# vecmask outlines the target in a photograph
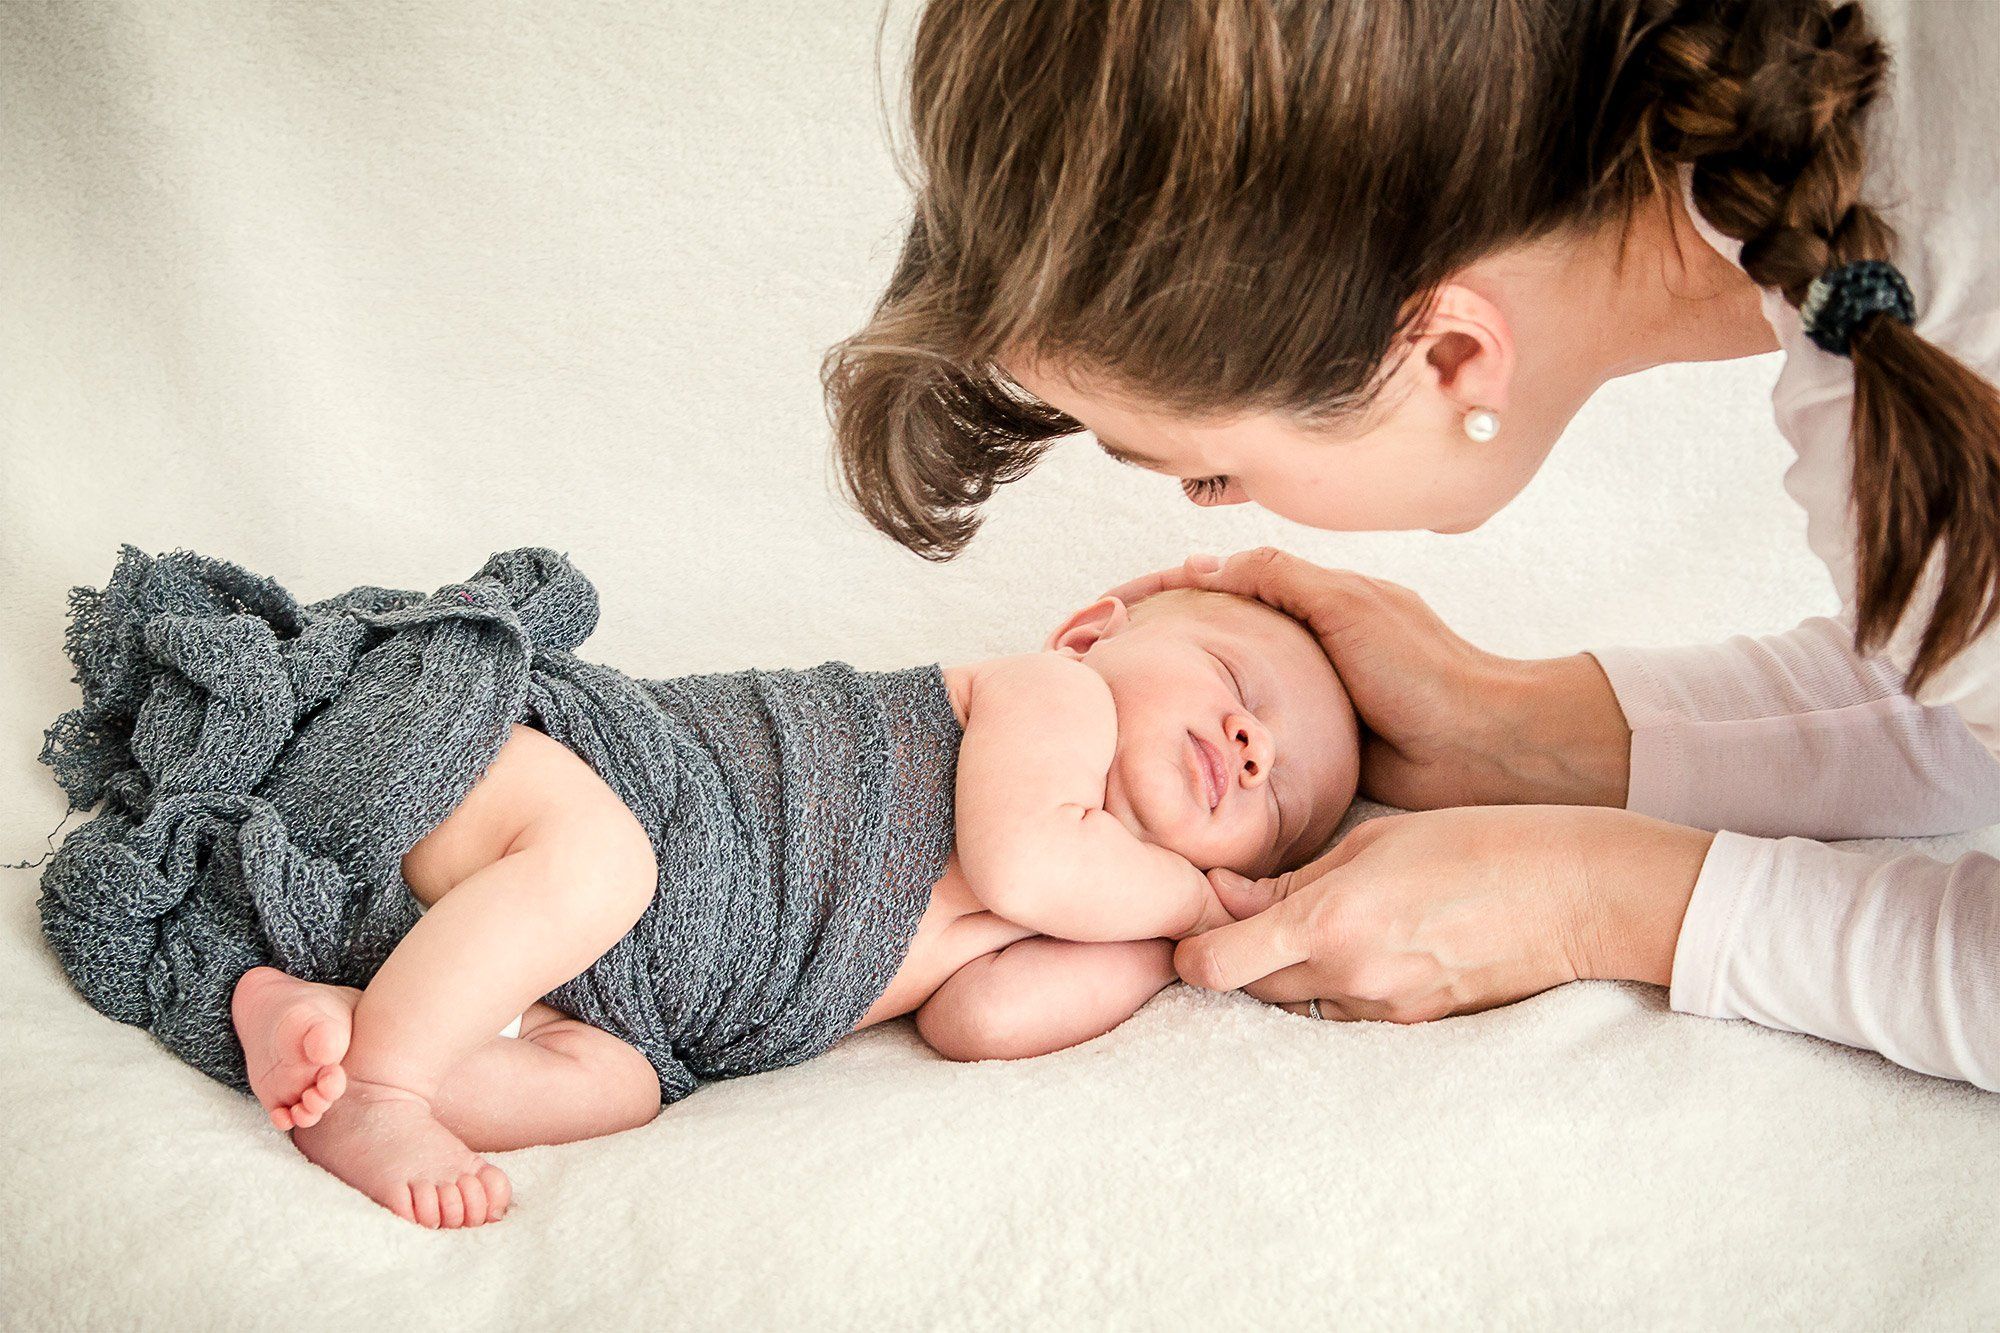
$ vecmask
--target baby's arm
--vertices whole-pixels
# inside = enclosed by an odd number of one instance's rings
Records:
[[[1020,925],[1071,941],[1119,941],[1184,936],[1231,921],[1202,873],[1177,853],[1140,841],[1102,806],[1117,739],[1116,714],[1109,687],[1089,666],[1051,651],[985,663],[973,677],[958,765],[956,793],[957,848],[969,887],[987,908]]]
[[[1037,935],[971,961],[951,976],[916,1013],[919,1034],[938,1052],[951,1060],[1016,1059],[1048,1054],[1105,1034],[1130,1017],[1154,995],[1176,979],[1172,941],[1160,939],[1089,944]]]

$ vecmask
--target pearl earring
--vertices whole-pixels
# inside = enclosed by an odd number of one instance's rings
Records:
[[[1463,431],[1469,440],[1481,444],[1489,442],[1497,436],[1499,429],[1499,419],[1496,412],[1486,409],[1473,409],[1466,413],[1462,422]]]

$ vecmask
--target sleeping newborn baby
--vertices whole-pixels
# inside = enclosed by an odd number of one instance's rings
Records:
[[[590,1138],[642,1125],[701,1081],[795,1064],[859,1028],[910,1014],[924,1040],[949,1059],[1022,1058],[1101,1036],[1173,981],[1172,942],[1229,920],[1205,874],[1218,866],[1259,877],[1305,862],[1328,842],[1356,787],[1357,727],[1337,675],[1305,629],[1264,605],[1206,591],[1167,592],[1130,607],[1108,597],[1076,613],[1036,652],[959,666],[864,674],[846,666],[640,681],[572,655],[596,623],[596,591],[561,555],[540,549],[497,554],[475,577],[428,595],[365,586],[309,607],[240,567],[184,552],[153,559],[128,546],[105,590],[77,589],[68,641],[85,701],[51,728],[43,754],[77,808],[104,808],[65,840],[43,877],[43,930],[80,992],[108,1016],[144,1026],[197,1069],[254,1095],[307,1157],[401,1216],[435,1228],[477,1225],[505,1215],[511,1186],[479,1153]]]

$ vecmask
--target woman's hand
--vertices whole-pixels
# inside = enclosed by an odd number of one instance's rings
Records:
[[[1482,651],[1451,631],[1414,592],[1393,583],[1320,567],[1271,548],[1259,548],[1217,563],[1212,557],[1192,556],[1183,568],[1152,574],[1111,591],[1128,602],[1174,587],[1199,587],[1257,598],[1303,622],[1315,633],[1342,679],[1365,727],[1360,784],[1368,797],[1406,809],[1527,802],[1623,806],[1629,768],[1630,732],[1609,683],[1593,659],[1583,655],[1546,661],[1518,661]]]
[[[1627,979],[1670,985],[1674,947],[1712,834],[1620,811],[1587,808],[1515,806],[1454,809],[1386,817],[1362,824],[1321,860],[1272,880],[1253,882],[1219,869],[1210,878],[1237,922],[1180,942],[1174,960],[1182,979],[1212,990],[1246,989],[1253,997],[1299,1009],[1318,998],[1323,1017],[1417,1022],[1496,1007],[1578,978]]]

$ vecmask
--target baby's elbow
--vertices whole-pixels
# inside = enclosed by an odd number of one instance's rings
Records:
[[[974,859],[961,854],[961,863],[970,889],[983,907],[1006,920],[1022,924],[1039,919],[1042,906],[1047,896],[1046,880],[1032,861],[1016,856],[990,854]]]

